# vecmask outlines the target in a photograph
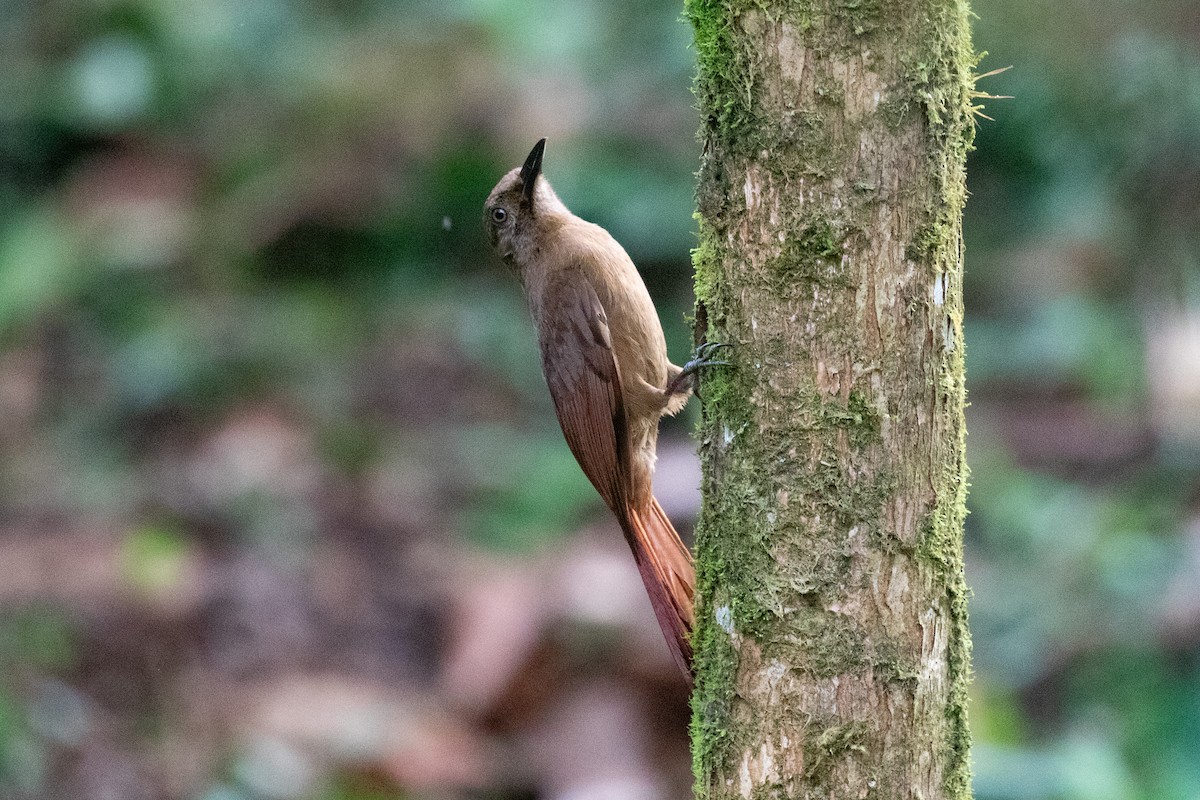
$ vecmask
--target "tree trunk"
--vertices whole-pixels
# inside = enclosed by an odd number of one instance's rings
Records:
[[[693,702],[693,749],[698,796],[713,798],[964,798],[970,796],[965,702],[970,666],[962,549],[965,492],[961,237],[965,156],[971,144],[972,55],[964,0],[812,0],[686,0],[695,32],[704,159],[699,176],[700,242],[695,254],[698,333],[728,344],[731,366],[705,373],[702,442],[704,504],[697,534],[700,606],[695,640],[699,680]]]

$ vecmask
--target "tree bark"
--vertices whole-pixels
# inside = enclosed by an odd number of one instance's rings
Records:
[[[697,191],[701,237],[695,253],[698,334],[730,344],[730,366],[705,373],[702,447],[704,503],[697,533],[700,606],[695,641],[698,681],[693,701],[693,748],[698,796],[712,798],[964,798],[970,796],[965,701],[970,668],[962,546],[966,487],[962,321],[961,214],[965,196],[964,160],[972,138],[972,53],[965,0],[957,0],[686,0],[687,14],[695,29],[703,156]]]

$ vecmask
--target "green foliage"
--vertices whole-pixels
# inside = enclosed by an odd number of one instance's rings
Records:
[[[0,621],[0,668],[7,670],[28,666],[51,671],[64,670],[73,664],[77,656],[75,624],[60,610],[47,606],[36,606],[16,611]]]
[[[705,128],[721,132],[723,141],[739,141],[737,133],[748,128],[755,128],[754,86],[741,84],[751,72],[738,66],[751,55],[743,52],[739,39],[730,35],[729,27],[737,16],[732,11],[731,4],[720,0],[685,0],[685,15],[692,25],[697,62],[697,76],[695,88],[699,108],[711,116],[703,124]]]
[[[139,591],[150,593],[168,591],[179,583],[189,548],[188,541],[180,531],[166,525],[144,525],[128,534],[123,544],[123,554],[124,568],[128,582]]]
[[[528,437],[505,428],[480,428],[462,430],[456,450],[468,485],[473,487],[473,498],[460,510],[460,528],[471,541],[504,552],[530,553],[571,530],[587,509],[602,508],[602,503],[575,463],[571,452],[553,436],[540,436],[531,443]]]
[[[410,793],[372,787],[369,781],[347,779],[314,796],[311,800],[407,800],[411,797]]]
[[[70,297],[80,281],[78,244],[67,221],[57,216],[53,209],[31,208],[22,216],[14,215],[0,231],[0,336],[8,335],[22,325],[28,325]]]

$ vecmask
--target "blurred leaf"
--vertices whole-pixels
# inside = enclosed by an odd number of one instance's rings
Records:
[[[546,405],[549,397],[541,371],[536,335],[515,280],[508,286],[501,285],[502,278],[467,283],[459,292],[452,319],[453,332],[459,345],[467,356],[494,374],[501,376],[526,396]]]
[[[234,766],[234,771],[239,783],[245,786],[252,796],[270,798],[274,800],[288,800],[308,794],[315,779],[315,766],[310,756],[289,742],[273,737],[260,735],[245,744]]]
[[[1068,736],[1065,740],[1060,760],[1064,784],[1063,796],[1080,800],[1132,800],[1144,796],[1128,767],[1108,729],[1096,728],[1085,732],[1081,731]]]
[[[1057,297],[1042,297],[1025,319],[976,317],[968,320],[965,327],[967,342],[971,355],[971,380],[977,384],[1004,381],[1045,387],[1080,382],[1087,386],[1093,399],[1123,405],[1138,403],[1144,394],[1143,343],[1139,323],[1128,309],[1105,305],[1091,298],[1078,295],[1066,295]]]
[[[47,771],[46,753],[29,729],[24,708],[5,686],[0,686],[0,795],[8,797],[32,797],[42,795]]]
[[[160,524],[146,524],[128,533],[122,544],[122,564],[126,580],[135,588],[144,593],[153,595],[166,591],[179,584],[190,550],[188,540],[176,529]]]
[[[1066,697],[1075,718],[1094,729],[1102,729],[1113,738],[1125,756],[1116,761],[1126,761],[1152,788],[1147,797],[1187,796],[1170,784],[1187,776],[1193,787],[1200,786],[1200,765],[1196,765],[1194,743],[1200,740],[1200,697],[1195,690],[1200,684],[1200,666],[1192,658],[1173,663],[1161,654],[1148,649],[1120,648],[1088,653],[1072,672]]]
[[[972,735],[975,740],[1003,747],[1015,747],[1023,743],[1025,737],[1023,716],[1018,697],[1013,692],[991,687],[985,687],[977,680],[971,689],[970,716]]]
[[[9,331],[15,326],[28,323],[32,319],[65,299],[77,284],[80,259],[78,244],[67,222],[50,208],[32,208],[16,218],[0,232],[0,334]]]
[[[347,776],[337,781],[334,785],[316,795],[313,800],[406,800],[412,796],[398,788],[386,788],[375,785],[383,781],[367,777]]]
[[[973,777],[973,795],[978,800],[1048,800],[1068,797],[1064,792],[1060,760],[1053,753],[1043,749],[998,747],[986,742],[977,742],[972,745]]]
[[[469,539],[487,547],[503,551],[528,551],[573,532],[584,510],[599,507],[600,501],[564,442],[545,433],[535,435],[510,429],[490,427],[468,429],[458,437],[458,458],[475,487],[471,504],[460,514],[460,527]]]
[[[257,800],[257,796],[251,793],[241,791],[225,784],[217,784],[207,788],[203,793],[199,794],[198,800]]]
[[[21,664],[39,669],[53,672],[65,669],[73,664],[77,656],[77,647],[75,625],[65,612],[49,607],[30,607],[11,613],[0,619],[0,667],[10,667],[15,664]]]
[[[85,124],[103,128],[117,128],[127,125],[147,112],[155,101],[156,79],[153,63],[149,54],[140,42],[128,36],[110,35],[89,42],[73,66],[73,81],[74,97],[68,107],[80,114]]]
[[[977,666],[1005,686],[1026,686],[1046,677],[1046,670],[1057,668],[1064,653],[1112,644],[1145,644],[1153,635],[1143,621],[1158,606],[1160,587],[1168,585],[1182,564],[1178,544],[1153,526],[1161,518],[1136,511],[1147,506],[1143,493],[1086,486],[1022,470],[995,456],[973,461],[973,480],[969,577],[977,599],[972,618]]]

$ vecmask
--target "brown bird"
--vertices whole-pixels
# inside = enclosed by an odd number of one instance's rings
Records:
[[[651,492],[659,420],[665,414],[675,414],[684,406],[692,390],[690,377],[701,367],[721,363],[708,357],[717,345],[703,345],[684,368],[669,362],[662,327],[644,282],[626,251],[607,231],[570,213],[541,173],[545,139],[535,144],[524,165],[507,173],[490,193],[485,206],[485,225],[497,255],[517,268],[537,331],[543,370],[566,441],[586,476],[615,515],[630,546],[659,623],[674,658],[690,683],[692,675],[689,635],[694,623],[695,572],[691,555]]]

